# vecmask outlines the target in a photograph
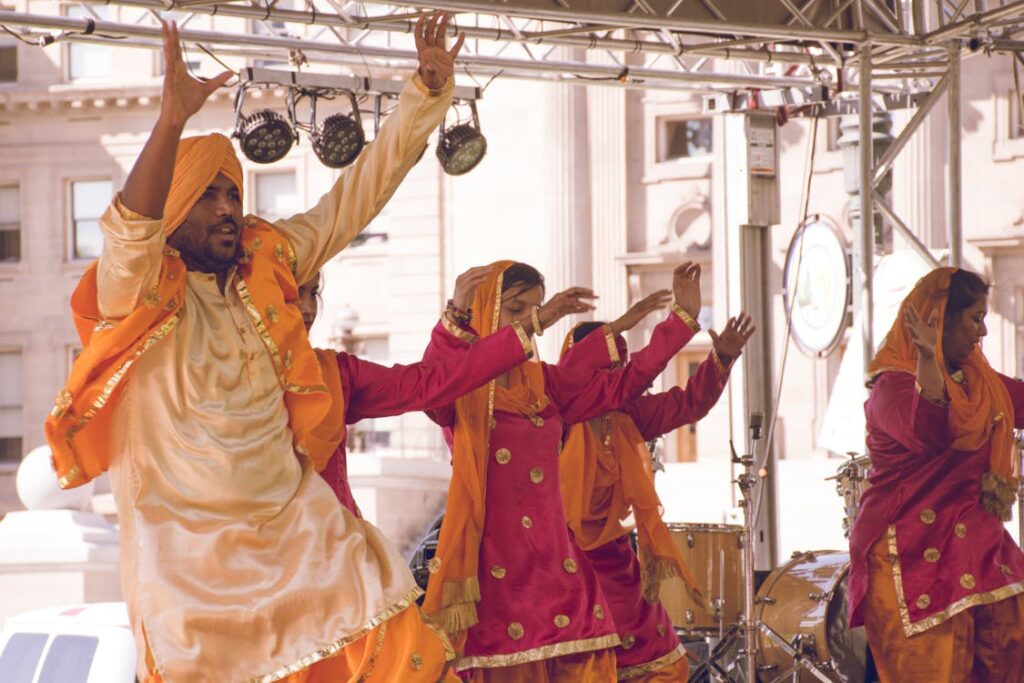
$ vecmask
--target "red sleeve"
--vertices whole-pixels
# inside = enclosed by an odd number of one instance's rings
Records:
[[[719,399],[726,385],[729,370],[723,366],[712,352],[688,381],[685,389],[677,386],[666,392],[641,396],[620,409],[632,418],[643,436],[648,441],[687,424],[695,423],[706,415]]]
[[[1016,429],[1024,428],[1024,382],[1001,374],[999,374],[1010,395],[1014,408],[1014,423]]]
[[[949,427],[948,406],[941,406],[924,398],[917,389],[915,375],[904,372],[884,372],[876,379],[865,407],[869,449],[883,451],[891,450],[891,442],[896,442],[915,455],[936,455],[948,449],[952,441],[952,434]]]
[[[559,361],[558,366],[563,367],[571,367],[585,369],[605,369],[620,361],[618,350],[615,343],[615,338],[607,324],[602,326],[601,330],[594,330],[580,341],[572,344]]]
[[[527,360],[531,353],[520,330],[510,327],[473,344],[434,344],[439,332],[436,328],[424,361],[408,365],[382,366],[345,353],[338,354],[338,362],[343,376],[347,376],[349,392],[346,396],[346,422],[351,424],[365,418],[390,416],[413,411],[435,409],[446,405]],[[448,334],[441,328],[441,338]]]
[[[663,370],[671,359],[694,335],[698,327],[692,320],[685,322],[678,312],[672,312],[667,319],[655,327],[650,343],[646,347],[631,355],[630,361],[623,367],[612,370],[596,370],[544,365],[547,395],[558,408],[567,424],[578,423],[614,410],[642,394]]]

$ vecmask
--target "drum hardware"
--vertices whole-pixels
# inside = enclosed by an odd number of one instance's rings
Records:
[[[806,671],[823,683],[833,683],[833,679],[824,672],[818,663],[812,660],[817,658],[815,638],[812,634],[797,634],[790,643],[765,623],[761,621],[759,625],[761,631],[775,643],[792,657],[793,665],[775,678],[771,679],[769,683],[780,683],[788,678],[795,682],[799,680],[799,675],[802,670]],[[757,669],[774,673],[779,667],[775,663]]]
[[[762,597],[755,597],[755,604],[764,604],[773,605],[777,603],[776,599],[766,596]]]
[[[815,601],[831,601],[833,594],[831,591],[826,592],[810,593],[808,596],[809,599]]]

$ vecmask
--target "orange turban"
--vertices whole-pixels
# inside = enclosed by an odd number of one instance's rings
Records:
[[[164,208],[164,224],[166,234],[170,235],[183,223],[195,204],[218,174],[222,174],[235,183],[241,199],[243,184],[243,174],[241,165],[230,140],[222,134],[215,133],[209,135],[185,138],[179,143],[170,190]]]

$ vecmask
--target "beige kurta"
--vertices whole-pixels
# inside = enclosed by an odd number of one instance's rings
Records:
[[[182,318],[175,331],[138,359],[115,411],[116,452],[110,475],[121,521],[123,582],[138,646],[140,675],[144,678],[146,641],[165,681],[274,681],[329,655],[407,605],[419,594],[404,560],[373,526],[351,515],[304,459],[295,457],[283,395],[270,358],[230,282],[222,294],[212,275],[188,272]],[[417,157],[450,102],[450,90],[431,98],[418,82],[405,88],[398,107],[370,146],[312,211],[275,224],[297,253],[300,283],[354,238],[386,202]],[[98,278],[101,311],[109,318],[123,317],[137,305],[159,271],[164,238],[160,221],[127,221],[113,206],[101,223],[106,238]]]

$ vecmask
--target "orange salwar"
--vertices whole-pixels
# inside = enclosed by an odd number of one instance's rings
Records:
[[[619,683],[685,683],[689,675],[689,664],[686,657],[684,656],[668,665],[640,675],[619,679]],[[618,674],[621,676],[623,672],[621,669]]]
[[[919,634],[906,637],[901,620],[893,567],[889,554],[887,540],[885,536],[872,546],[868,559],[868,589],[864,599],[864,622],[881,683],[1024,683],[1024,596],[1017,595],[992,604],[973,607]]]
[[[613,649],[602,650],[562,656],[505,667],[487,668],[473,668],[469,682],[474,683],[612,683],[616,681],[617,671],[615,656]]]
[[[334,656],[318,661],[307,668],[281,679],[282,683],[346,683],[351,682],[460,683],[452,667],[454,652],[441,632],[427,624],[419,608],[413,605],[345,647]],[[146,683],[164,683],[158,673],[150,676]]]

